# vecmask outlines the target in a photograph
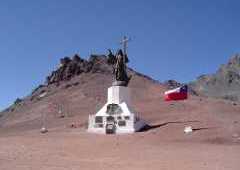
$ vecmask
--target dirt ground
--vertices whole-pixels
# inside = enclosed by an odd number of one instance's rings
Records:
[[[187,170],[198,170],[202,169],[209,170],[239,170],[240,166],[240,141],[232,142],[213,140],[202,140],[195,137],[204,132],[197,131],[192,134],[183,134],[181,129],[177,127],[181,125],[169,125],[164,127],[158,128],[145,132],[141,132],[131,135],[123,135],[111,136],[88,134],[83,128],[62,130],[52,129],[46,134],[41,134],[37,131],[30,131],[26,133],[18,135],[5,135],[0,137],[0,169],[3,170],[89,170],[102,170],[113,169],[118,170],[122,169],[129,170],[149,170],[153,169],[170,170],[176,169]],[[167,135],[171,138],[164,137],[164,131],[168,132],[171,128],[180,129],[173,133],[177,135]]]

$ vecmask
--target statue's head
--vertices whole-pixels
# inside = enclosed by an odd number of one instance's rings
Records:
[[[119,56],[123,56],[123,53],[121,49],[120,48],[117,52],[116,56],[121,55]]]

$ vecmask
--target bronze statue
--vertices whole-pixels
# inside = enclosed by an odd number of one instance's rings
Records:
[[[118,51],[116,55],[116,61],[114,66],[114,70],[115,82],[114,81],[113,85],[122,86],[127,86],[130,79],[127,74],[126,68],[126,63],[128,63],[128,58],[126,54],[123,54],[122,50],[121,49],[119,50]]]

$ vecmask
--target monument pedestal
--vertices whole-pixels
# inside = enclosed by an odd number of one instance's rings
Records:
[[[132,133],[136,132],[140,130],[145,126],[146,126],[145,122],[139,118],[137,114],[133,111],[130,99],[130,95],[129,88],[124,86],[113,86],[108,89],[108,98],[107,102],[96,114],[92,115],[89,116],[88,131],[89,132],[103,134],[113,134]]]

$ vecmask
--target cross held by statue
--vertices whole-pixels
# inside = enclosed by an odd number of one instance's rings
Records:
[[[124,37],[120,42],[120,45],[121,43],[123,45],[123,49],[124,55],[127,55],[127,43],[131,40],[125,36]]]

